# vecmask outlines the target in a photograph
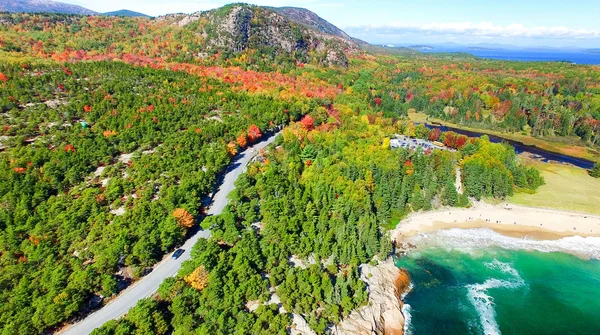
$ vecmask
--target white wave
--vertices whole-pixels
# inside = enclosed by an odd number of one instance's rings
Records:
[[[408,289],[403,292],[400,298],[403,302],[404,301],[406,296],[411,292],[414,287],[413,283],[411,281],[408,288]]]
[[[496,318],[493,298],[487,294],[487,289],[498,288],[516,289],[525,285],[524,281],[519,274],[517,270],[512,267],[510,263],[506,263],[495,260],[485,265],[490,268],[497,269],[514,277],[510,280],[503,280],[492,278],[487,280],[481,284],[466,285],[468,291],[467,296],[479,314],[480,322],[483,328],[484,334],[491,335],[501,334]]]
[[[402,332],[406,335],[411,335],[412,331],[410,327],[411,321],[411,306],[408,304],[404,303],[401,310],[405,320],[404,327],[404,332]],[[414,287],[412,281],[409,285],[408,289],[403,292],[400,298],[403,301],[405,301],[406,296],[411,292]]]
[[[468,229],[453,228],[453,229],[442,230],[431,233],[417,235],[406,241],[416,246],[419,249],[424,249],[430,247],[438,247],[450,249],[470,250],[488,248],[500,248],[514,250],[525,250],[545,252],[559,252],[571,254],[586,259],[600,259],[600,237],[585,237],[577,236],[567,237],[556,240],[534,240],[511,237],[500,234],[488,228]]]
[[[404,325],[403,334],[406,335],[412,335],[411,323],[412,315],[411,317],[411,312],[412,310],[410,305],[405,303],[403,306],[401,311],[404,317]]]
[[[495,258],[492,262],[486,263],[485,264],[488,268],[500,270],[502,272],[512,275],[515,280],[519,282],[524,282],[517,270],[510,263],[506,262],[502,262],[496,259]]]

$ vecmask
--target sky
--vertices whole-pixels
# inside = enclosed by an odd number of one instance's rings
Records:
[[[307,8],[346,31],[350,35],[376,44],[441,44],[448,43],[467,44],[492,43],[534,46],[600,48],[600,0],[501,0],[361,0],[259,0],[247,2],[259,5],[276,6],[291,6]],[[80,5],[99,12],[104,12],[121,9],[128,9],[155,16],[163,14],[178,12],[188,13],[216,8],[233,1],[206,0],[63,0],[61,1]]]

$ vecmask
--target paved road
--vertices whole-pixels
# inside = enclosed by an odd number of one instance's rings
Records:
[[[64,329],[60,334],[79,335],[88,334],[108,321],[122,316],[141,299],[151,296],[165,279],[176,275],[182,263],[190,258],[190,252],[194,244],[201,238],[206,238],[210,237],[210,231],[200,230],[184,243],[182,247],[185,251],[178,259],[174,260],[169,255],[156,265],[151,273],[132,285],[104,307],[90,315],[83,320]],[[279,132],[269,138],[249,148],[236,157],[225,176],[219,189],[215,194],[211,205],[206,214],[211,215],[220,214],[228,202],[227,196],[234,188],[234,183],[240,174],[244,172],[247,165],[256,153],[274,141]]]

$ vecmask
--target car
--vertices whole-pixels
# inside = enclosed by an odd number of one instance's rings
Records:
[[[179,258],[185,251],[184,249],[178,249],[174,251],[171,257],[173,260],[174,258],[174,260]]]

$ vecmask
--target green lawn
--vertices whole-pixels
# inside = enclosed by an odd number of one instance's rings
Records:
[[[596,214],[600,214],[600,178],[593,178],[589,176],[586,170],[559,164],[552,164],[533,161],[526,162],[540,170],[546,181],[546,185],[541,186],[535,194],[517,193],[508,199],[512,203],[529,206],[584,212]]]

